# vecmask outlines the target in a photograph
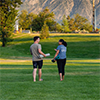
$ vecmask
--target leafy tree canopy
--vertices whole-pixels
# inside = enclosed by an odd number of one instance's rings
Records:
[[[67,20],[65,15],[64,14],[62,21],[62,26],[63,32],[68,32],[69,30],[69,25],[68,20]]]
[[[0,19],[1,19],[0,22],[0,36],[2,43],[3,48],[5,45],[6,47],[7,42],[9,42],[11,34],[13,33],[15,22],[16,17],[18,13],[16,12],[18,12],[17,8],[22,4],[21,0],[1,0],[0,3],[0,16],[1,14]]]
[[[28,12],[26,10],[22,10],[21,13],[18,18],[19,18],[19,27],[23,29],[27,29],[31,27],[32,23],[32,22],[37,16],[37,15],[33,13],[29,13],[28,15]]]
[[[55,17],[54,13],[49,11],[48,7],[46,7],[43,11],[39,13],[35,19],[33,20],[32,25],[33,30],[38,31],[40,31],[42,27],[44,24],[45,21],[49,27],[54,23],[54,15]]]
[[[86,18],[79,15],[80,14],[76,14],[75,13],[74,18],[70,18],[70,16],[67,17],[67,18],[69,25],[70,30],[74,31],[75,30],[83,30],[84,29],[88,31],[92,31],[92,26],[90,22],[89,22],[87,18],[86,20]]]

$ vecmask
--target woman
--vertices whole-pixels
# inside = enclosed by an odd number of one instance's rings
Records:
[[[57,60],[58,71],[60,76],[60,81],[64,80],[64,76],[65,72],[64,70],[66,62],[66,53],[67,49],[66,46],[67,48],[67,43],[62,39],[60,39],[58,43],[60,45],[56,48],[58,49],[55,49],[56,53],[54,57],[54,60],[56,56],[59,56],[60,59]]]

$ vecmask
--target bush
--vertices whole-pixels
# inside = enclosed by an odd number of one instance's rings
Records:
[[[42,28],[40,33],[40,37],[41,39],[45,39],[49,37],[49,28],[46,24],[45,22]]]

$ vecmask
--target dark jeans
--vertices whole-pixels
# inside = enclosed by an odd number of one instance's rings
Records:
[[[63,76],[65,74],[65,70],[64,70],[66,62],[66,57],[65,59],[61,59],[57,60],[57,64],[59,73],[62,73]]]

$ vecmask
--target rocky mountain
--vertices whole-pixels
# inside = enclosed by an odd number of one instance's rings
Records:
[[[36,14],[37,14],[41,11],[46,7],[47,7],[51,10],[49,11],[53,11],[55,14],[55,19],[59,22],[62,18],[63,15],[67,15],[66,16],[70,15],[72,18],[74,14],[79,13],[81,16],[86,17],[92,24],[92,10],[93,12],[92,4],[92,0],[22,0],[23,4],[21,5],[20,10],[23,10],[24,9],[28,11],[29,13],[32,12]],[[95,0],[96,10],[96,17],[97,27],[99,27],[100,29],[100,0]]]

